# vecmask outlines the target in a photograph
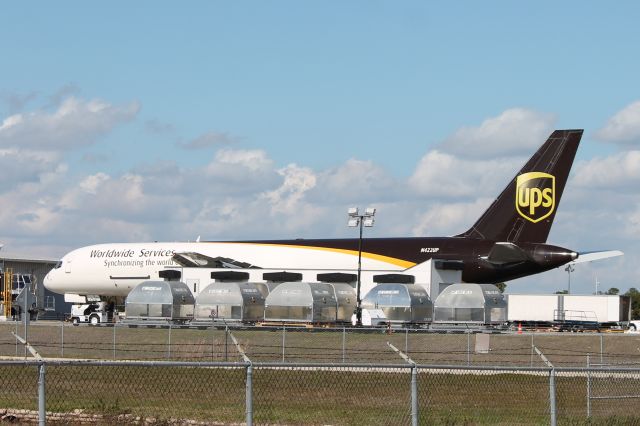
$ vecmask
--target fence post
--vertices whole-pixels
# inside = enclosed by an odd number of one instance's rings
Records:
[[[344,363],[346,360],[346,329],[343,325],[342,347],[342,362]]]
[[[283,324],[282,342],[282,362],[285,362],[285,338],[286,328]]]
[[[38,424],[44,426],[46,423],[46,409],[45,386],[45,364],[41,363],[39,366],[38,392]]]
[[[556,396],[555,370],[553,367],[549,372],[549,388],[550,410],[550,426],[556,426],[557,424]]]
[[[112,324],[113,330],[113,358],[115,361],[116,357],[116,324],[114,323]]]
[[[534,340],[534,333],[531,333],[531,352],[530,367],[533,367],[534,353],[534,349],[535,345]]]
[[[404,353],[408,355],[408,340],[409,332],[408,328],[405,328],[405,349]]]
[[[587,418],[591,418],[591,377],[590,354],[587,354]]]
[[[171,323],[169,323],[168,336],[168,348],[167,359],[171,359]]]
[[[246,426],[253,426],[253,414],[252,391],[252,378],[253,368],[250,362],[247,367],[246,378]]]
[[[228,360],[228,340],[229,332],[228,327],[229,326],[225,325],[225,355],[224,359],[226,363]]]
[[[417,368],[415,364],[412,366],[411,381],[411,406],[412,426],[418,426],[418,397],[417,374]]]
[[[64,358],[64,321],[61,321],[61,358]]]
[[[604,336],[601,332],[600,335],[600,359],[601,369],[604,363],[603,359],[604,345]]]
[[[470,351],[470,345],[471,347],[470,341],[470,337],[471,335],[470,330],[467,329],[467,365],[469,366],[471,362]]]
[[[24,304],[22,308],[23,312],[21,315],[23,322],[24,328],[24,332],[23,337],[26,342],[28,342],[28,327],[30,319],[30,315],[28,309],[27,303],[29,298],[28,297],[28,293],[30,290],[30,285],[25,285],[23,289],[24,293]],[[24,345],[24,358],[27,359],[28,352],[27,345]]]

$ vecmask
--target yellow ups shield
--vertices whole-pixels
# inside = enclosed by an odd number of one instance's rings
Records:
[[[554,210],[555,206],[555,177],[547,173],[539,172],[529,172],[518,176],[516,180],[516,209],[520,215],[531,222],[536,223],[550,216]]]

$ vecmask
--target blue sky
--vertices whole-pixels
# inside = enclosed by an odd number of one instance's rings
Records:
[[[558,212],[550,242],[578,249],[622,248],[628,254],[622,259],[582,267],[574,281],[592,282],[597,274],[606,287],[639,287],[640,202],[635,189],[640,179],[640,123],[638,3],[634,2],[393,2],[389,1],[311,2],[111,2],[98,4],[78,1],[54,3],[6,3],[0,16],[0,160],[3,203],[20,207],[0,215],[0,238],[12,252],[57,257],[75,246],[111,241],[213,239],[351,236],[342,212],[351,204],[379,206],[379,218],[371,236],[448,235],[466,229],[553,128],[586,128],[570,184]],[[556,289],[567,274],[557,270],[515,286],[519,291]],[[461,137],[475,149],[461,149]]]

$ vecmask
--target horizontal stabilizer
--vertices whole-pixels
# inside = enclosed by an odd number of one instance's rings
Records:
[[[583,252],[579,254],[578,258],[570,263],[575,264],[588,262],[600,260],[624,255],[623,251],[617,250],[610,250],[604,251]]]
[[[526,253],[519,247],[515,244],[507,242],[496,242],[491,249],[488,255],[484,259],[493,264],[502,264],[523,262],[528,259]]]

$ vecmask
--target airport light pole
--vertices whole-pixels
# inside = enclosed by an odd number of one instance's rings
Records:
[[[565,269],[566,272],[567,270],[568,276],[568,287],[567,294],[570,294],[571,288],[571,273],[575,271],[575,269],[573,265],[569,264]]]
[[[357,282],[356,291],[356,300],[357,304],[356,309],[356,325],[361,328],[362,325],[361,291],[361,263],[362,251],[363,231],[363,227],[373,227],[376,209],[370,207],[366,208],[364,214],[359,214],[358,207],[348,208],[348,214],[349,218],[348,223],[348,227],[359,227],[358,254]]]

